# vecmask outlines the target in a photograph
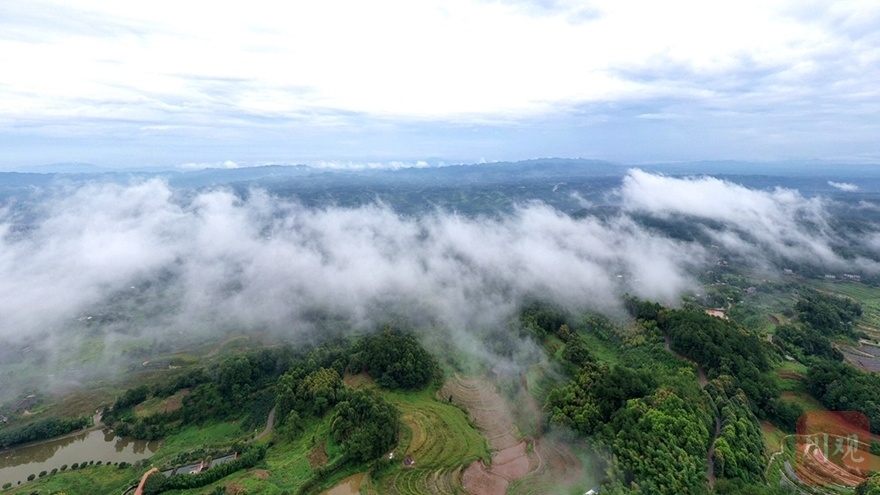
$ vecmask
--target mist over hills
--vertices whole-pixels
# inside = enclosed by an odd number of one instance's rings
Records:
[[[524,341],[517,359],[501,358],[479,344],[483,335],[503,327],[525,300],[546,299],[565,307],[615,313],[625,292],[672,305],[699,285],[696,276],[723,258],[777,276],[784,267],[806,274],[854,273],[870,282],[880,274],[879,179],[852,180],[849,176],[791,177],[761,175],[673,176],[586,160],[536,160],[524,162],[391,170],[334,170],[281,166],[172,173],[114,172],[95,174],[1,174],[0,185],[0,334],[15,360],[46,363],[57,386],[105,371],[132,341],[150,339],[182,345],[232,332],[257,332],[290,342],[304,341],[328,331],[328,321],[342,331],[365,331],[394,314],[414,322],[430,335],[455,342],[464,352],[511,367],[523,366],[541,356]],[[95,333],[105,336],[102,364],[72,362],[68,350],[82,345]],[[17,382],[6,368],[6,383]],[[4,394],[18,391],[4,386]]]

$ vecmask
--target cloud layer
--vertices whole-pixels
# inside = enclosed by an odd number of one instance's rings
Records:
[[[522,204],[508,215],[470,217],[438,210],[418,216],[402,216],[381,203],[353,208],[311,208],[252,189],[244,198],[224,189],[199,192],[172,189],[160,179],[128,184],[98,182],[60,186],[39,192],[32,204],[16,199],[0,209],[0,337],[7,345],[0,359],[20,358],[26,346],[35,346],[51,360],[46,366],[70,383],[70,366],[81,371],[92,362],[78,362],[80,345],[96,345],[88,336],[98,332],[105,359],[112,359],[135,342],[167,343],[165,352],[179,345],[190,345],[233,332],[258,332],[295,343],[313,339],[327,317],[345,331],[369,330],[393,317],[404,316],[420,326],[428,339],[439,339],[477,357],[510,366],[481,344],[486,335],[502,335],[521,304],[533,298],[549,299],[566,308],[617,312],[624,291],[670,304],[697,286],[694,276],[717,261],[717,248],[674,238],[642,222],[643,217],[692,223],[727,253],[772,271],[791,263],[870,274],[880,273],[878,262],[859,257],[844,259],[833,249],[843,243],[858,244],[877,259],[880,231],[863,232],[858,240],[840,239],[833,229],[829,200],[806,197],[791,189],[755,190],[713,178],[675,178],[631,170],[613,195],[621,207],[618,214],[576,218],[539,203]],[[517,361],[539,359],[525,344]]]
[[[467,217],[437,210],[419,217],[402,217],[385,205],[312,209],[254,190],[244,199],[224,190],[183,195],[158,179],[135,184],[94,183],[48,192],[36,211],[24,216],[11,205],[0,212],[0,338],[14,342],[39,334],[64,335],[77,319],[113,307],[108,301],[137,300],[142,306],[126,306],[137,315],[158,304],[162,309],[147,319],[126,320],[127,332],[199,333],[218,328],[273,329],[294,338],[310,329],[307,315],[317,310],[345,316],[354,325],[372,325],[396,311],[457,332],[499,327],[529,297],[545,298],[571,308],[614,309],[624,291],[670,303],[695,284],[691,274],[715,260],[702,245],[673,239],[639,224],[631,215],[712,221],[703,229],[723,248],[753,260],[784,261],[877,272],[877,264],[864,259],[845,260],[836,254],[825,200],[804,197],[792,190],[757,191],[713,178],[674,178],[631,170],[618,192],[623,213],[609,218],[573,218],[542,204],[526,204],[502,217]]]
[[[0,96],[0,167],[11,167],[59,161],[85,161],[114,166],[178,165],[187,163],[397,159],[519,159],[540,156],[576,156],[645,161],[718,158],[765,159],[804,157],[880,160],[876,144],[880,56],[879,9],[874,2],[809,3],[745,1],[723,6],[683,0],[663,3],[496,1],[407,2],[384,0],[367,4],[349,1],[281,4],[260,0],[243,4],[155,1],[149,7],[126,3],[10,0],[0,5],[0,55],[4,71]]]

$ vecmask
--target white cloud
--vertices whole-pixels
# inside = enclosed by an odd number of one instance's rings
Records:
[[[130,287],[163,286],[165,306],[161,321],[141,323],[145,329],[187,332],[214,325],[280,329],[297,334],[297,322],[309,308],[327,308],[365,322],[384,317],[374,314],[376,306],[391,304],[401,312],[416,308],[421,316],[457,331],[498,326],[525,297],[549,297],[571,307],[612,308],[622,290],[671,302],[692,283],[686,269],[702,257],[702,248],[652,236],[628,219],[573,219],[543,205],[529,205],[503,218],[469,218],[438,212],[419,218],[403,218],[384,206],[312,209],[276,200],[256,190],[244,201],[225,191],[203,192],[189,199],[179,198],[160,180],[133,185],[93,184],[63,191],[44,206],[26,236],[10,236],[14,219],[6,215],[0,225],[0,309],[0,337],[15,340],[39,331],[64,332],[68,322],[101,306],[108,297]],[[629,288],[620,286],[619,273],[642,282]]]
[[[683,87],[678,80],[644,82],[621,76],[619,69],[641,70],[661,62],[661,67],[685,67],[699,75],[738,73],[745,62],[774,71],[782,92],[823,68],[816,58],[832,54],[861,59],[876,57],[876,44],[871,51],[847,52],[843,32],[788,16],[787,5],[755,1],[715,4],[682,0],[671,3],[594,1],[584,22],[570,22],[577,8],[563,4],[547,9],[522,8],[523,4],[458,0],[450,2],[408,2],[393,0],[365,3],[342,0],[306,3],[251,2],[244,4],[156,1],[146,5],[85,0],[76,2],[12,2],[7,5],[6,36],[0,35],[5,91],[0,106],[9,117],[84,117],[200,121],[228,112],[254,116],[298,116],[322,109],[411,118],[498,117],[544,113],[575,102],[628,100],[660,95],[710,99],[720,88]],[[51,21],[53,12],[62,10],[73,22],[63,25]],[[864,7],[839,5],[843,15]],[[31,39],[20,33],[25,22]],[[96,22],[109,28],[91,29]]]
[[[0,210],[0,338],[12,346],[35,338],[57,351],[61,342],[70,347],[77,318],[121,307],[126,318],[106,325],[108,348],[137,334],[195,340],[225,330],[269,329],[294,342],[315,330],[308,316],[316,308],[347,317],[347,326],[368,328],[392,313],[409,315],[437,333],[452,332],[464,352],[487,353],[473,345],[481,333],[499,329],[530,296],[551,299],[566,307],[614,311],[623,291],[671,304],[697,284],[691,276],[715,260],[700,244],[676,240],[640,225],[635,215],[711,219],[706,231],[714,242],[759,264],[771,259],[807,262],[825,267],[880,272],[877,262],[841,259],[832,249],[835,240],[826,220],[827,202],[788,190],[759,191],[711,178],[676,178],[631,171],[618,192],[625,210],[617,216],[573,218],[542,204],[523,205],[506,215],[473,218],[436,210],[418,217],[402,216],[381,204],[350,208],[331,207],[311,209],[252,190],[245,200],[225,190],[190,193],[175,192],[159,179],[130,185],[92,183],[43,191],[35,210],[21,218],[21,207]],[[879,234],[867,233],[857,243],[864,249],[877,250]]]
[[[770,257],[824,265],[831,268],[858,267],[874,272],[880,268],[876,262],[860,259],[853,261],[845,260],[833,251],[838,235],[830,228],[826,201],[820,197],[807,198],[795,190],[780,188],[769,191],[752,190],[731,182],[710,177],[677,178],[649,174],[639,170],[632,170],[624,180],[621,195],[627,211],[647,213],[658,217],[689,216],[718,223],[721,227],[707,230],[716,242],[737,253],[744,254],[756,262],[765,261]]]
[[[859,188],[857,185],[849,183],[841,183],[832,181],[828,181],[828,185],[829,185],[842,191],[849,192],[853,192],[858,190]]]

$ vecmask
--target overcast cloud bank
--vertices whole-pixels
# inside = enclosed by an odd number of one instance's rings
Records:
[[[730,158],[760,161],[793,158],[817,158],[873,163],[880,159],[877,143],[880,69],[880,5],[873,1],[810,2],[786,0],[706,4],[684,0],[622,4],[609,0],[578,2],[452,0],[416,2],[378,0],[367,5],[349,0],[284,4],[262,0],[240,3],[154,1],[148,4],[86,0],[6,0],[0,4],[0,51],[4,72],[0,101],[0,167],[10,169],[74,159],[107,167],[170,167],[194,163],[301,163],[319,160],[379,162],[437,157],[445,161],[516,160],[541,156],[582,156],[634,163]]]

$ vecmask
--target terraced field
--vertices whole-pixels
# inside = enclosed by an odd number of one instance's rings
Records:
[[[860,341],[858,345],[840,344],[838,348],[842,352],[849,363],[864,370],[872,372],[880,372],[880,288],[866,285],[855,282],[834,282],[817,281],[813,284],[821,290],[838,294],[854,299],[860,302],[862,309],[862,316],[858,323],[858,329],[866,334],[868,338]]]
[[[466,495],[467,493],[461,485],[461,467],[452,470],[442,469],[437,470],[418,468],[410,468],[401,470],[393,476],[387,486],[387,491],[380,490],[375,493],[388,493],[394,495],[420,495],[424,494],[443,495]]]
[[[548,439],[523,437],[513,422],[511,412],[492,384],[485,380],[455,376],[446,383],[440,393],[465,407],[476,425],[483,433],[493,451],[491,466],[479,461],[471,464],[462,472],[462,484],[469,492],[477,495],[550,493],[561,487],[569,487],[580,482],[583,474],[582,464],[567,446]],[[534,404],[521,405],[526,410],[538,411]]]
[[[415,393],[380,392],[400,410],[404,430],[394,458],[401,461],[383,474],[371,478],[361,488],[363,493],[371,495],[385,494],[400,495],[485,495],[550,493],[562,486],[569,487],[582,481],[583,471],[582,463],[565,444],[548,439],[535,439],[522,435],[506,402],[492,383],[484,379],[463,377],[455,375],[439,389]],[[347,377],[346,382],[359,387],[375,387],[367,380]],[[536,416],[530,420],[537,422],[540,411],[534,403],[523,409]],[[402,460],[409,457],[414,463],[406,467]]]
[[[471,423],[467,415],[461,408],[438,396],[435,390],[429,389],[422,392],[410,393],[382,392],[384,396],[401,411],[401,420],[405,428],[399,445],[393,454],[400,463],[389,473],[371,481],[364,491],[371,494],[391,494],[406,495],[411,494],[462,495],[466,494],[461,482],[461,472],[464,466],[476,461],[490,459],[490,454],[486,441],[481,434]],[[413,461],[413,466],[403,466],[403,460],[408,457]],[[371,383],[360,379],[360,386],[372,387]]]
[[[452,468],[481,459],[489,459],[489,452],[486,442],[478,430],[473,427],[464,411],[452,404],[438,399],[430,389],[419,393],[387,393],[386,397],[401,411],[401,420],[409,430],[409,441],[401,443],[399,451],[395,452],[396,457],[402,460],[409,455],[414,461],[417,468]]]

